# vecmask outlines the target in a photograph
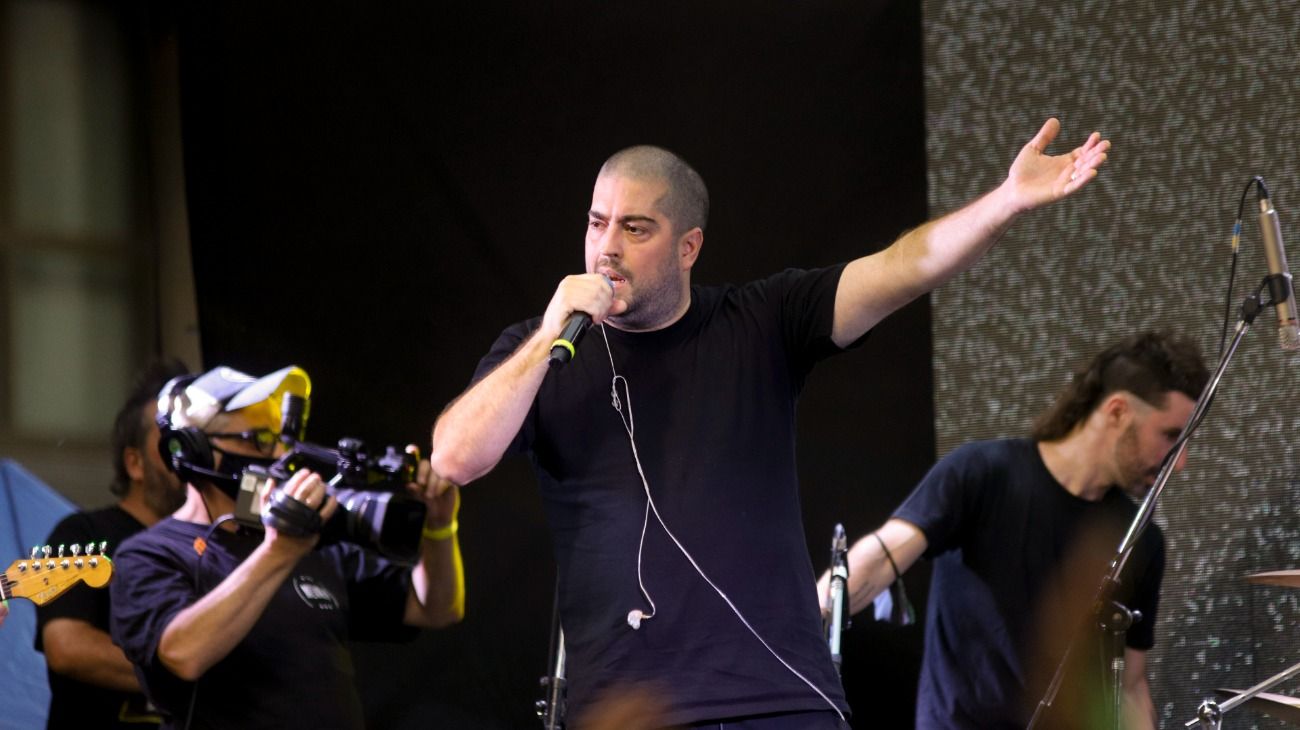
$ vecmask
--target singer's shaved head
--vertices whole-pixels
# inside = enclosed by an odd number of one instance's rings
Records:
[[[704,230],[707,224],[709,201],[707,189],[700,175],[680,157],[668,150],[650,145],[642,145],[627,148],[616,153],[605,162],[600,171],[600,176],[619,175],[638,180],[660,180],[666,182],[668,190],[655,204],[657,209],[673,223],[674,233],[678,234],[696,227]]]
[[[1052,407],[1038,419],[1031,434],[1036,441],[1055,441],[1065,437],[1087,418],[1108,395],[1120,391],[1125,391],[1156,407],[1163,407],[1168,393],[1177,391],[1196,401],[1208,381],[1209,375],[1198,349],[1190,340],[1159,332],[1144,332],[1124,339],[1102,352],[1074,373],[1072,380],[1058,396]]]

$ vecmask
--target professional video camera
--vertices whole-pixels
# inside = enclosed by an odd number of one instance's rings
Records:
[[[261,529],[268,518],[262,514],[263,496],[272,480],[281,486],[297,471],[304,468],[314,471],[327,481],[327,492],[337,500],[339,508],[320,528],[321,544],[344,541],[375,549],[387,557],[400,561],[412,561],[417,557],[427,510],[426,504],[406,491],[406,484],[414,481],[419,454],[409,454],[389,444],[382,456],[373,456],[361,440],[344,437],[334,449],[299,440],[303,407],[296,396],[286,394],[281,438],[289,445],[289,452],[268,466],[250,465],[242,473],[236,498],[235,518],[240,524]]]
[[[267,523],[290,535],[321,534],[323,542],[345,541],[373,548],[395,560],[412,560],[417,556],[427,509],[424,501],[408,493],[404,485],[413,481],[420,457],[389,446],[382,456],[373,456],[359,439],[342,438],[336,450],[304,441],[311,386],[309,375],[298,366],[289,366],[258,379],[223,365],[200,375],[186,375],[173,379],[160,391],[156,419],[160,433],[159,453],[165,464],[184,479],[209,482],[236,501],[235,519],[243,525],[260,529]],[[296,471],[307,468],[321,475],[340,507],[323,526],[318,512],[279,492],[265,495],[272,479],[282,486]],[[252,441],[264,456],[283,443],[288,452],[273,461],[226,453],[222,463],[231,465],[229,472],[217,468],[210,439],[214,436]],[[241,413],[245,422],[261,427],[240,433],[210,434],[210,426],[222,413]],[[278,420],[279,431],[269,427]],[[263,516],[263,502],[270,504]]]

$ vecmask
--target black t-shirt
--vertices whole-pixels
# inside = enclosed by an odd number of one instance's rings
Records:
[[[127,541],[117,553],[111,591],[114,604],[112,636],[133,663],[147,693],[168,719],[163,727],[183,727],[192,697],[197,699],[190,728],[300,728],[316,730],[363,727],[364,721],[347,640],[409,639],[415,632],[402,624],[409,584],[409,572],[357,547],[343,543],[317,549],[301,560],[242,642],[194,683],[185,682],[169,672],[157,658],[157,646],[166,627],[178,613],[214,588],[260,545],[262,533],[232,533],[219,529],[204,542],[209,527],[168,518]]]
[[[51,700],[47,727],[52,729],[117,728],[135,728],[158,723],[159,715],[147,702],[143,694],[124,692],[82,682],[48,670]],[[125,539],[146,527],[117,505],[95,511],[70,514],[58,523],[47,539],[47,544],[54,546],[107,542],[107,550],[110,557]],[[110,625],[110,596],[107,588],[94,589],[79,583],[54,601],[37,608],[36,650],[43,651],[42,633],[49,620],[60,618],[79,620],[107,633]]]
[[[788,271],[742,287],[691,288],[691,306],[681,320],[662,330],[640,333],[593,327],[570,364],[548,373],[512,449],[529,453],[539,481],[556,550],[567,655],[568,699],[575,714],[606,687],[648,683],[670,704],[668,724],[780,711],[829,709],[827,702],[774,658],[697,573],[651,514],[640,563],[656,613],[635,631],[626,623],[629,610],[651,611],[637,584],[638,546],[648,503],[622,419],[611,403],[611,357],[630,394],[619,385],[623,412],[633,420],[636,446],[655,505],[670,530],[767,643],[841,709],[847,708],[822,633],[813,573],[802,527],[795,459],[795,401],[807,374],[817,360],[840,351],[830,340],[835,293],[842,267],[813,271]],[[507,328],[477,369],[477,380],[512,353],[539,324],[536,319]]]
[[[1025,439],[969,443],[953,451],[936,465],[894,515],[920,528],[927,539],[926,557],[935,559],[927,615],[924,660],[917,707],[917,728],[1024,728],[1055,665],[1055,654],[1047,665],[1033,656],[1045,631],[1068,636],[1078,625],[1052,615],[1044,601],[1061,599],[1054,586],[1071,577],[1061,573],[1080,570],[1071,551],[1088,539],[1079,600],[1087,606],[1137,508],[1118,488],[1111,488],[1099,502],[1073,497],[1046,469],[1035,442]],[[1151,649],[1164,559],[1163,535],[1153,523],[1143,536],[1124,570],[1116,597],[1144,617],[1127,631],[1126,645],[1141,650]],[[1077,644],[1084,670],[1066,682],[1069,687],[1092,686],[1101,667],[1098,632],[1092,631]],[[1074,723],[1056,715],[1049,727],[1068,727]]]

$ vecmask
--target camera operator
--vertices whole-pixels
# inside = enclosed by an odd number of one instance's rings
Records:
[[[151,700],[165,713],[164,728],[361,728],[364,722],[347,641],[410,639],[414,627],[441,627],[461,620],[464,603],[463,577],[456,534],[457,488],[433,474],[427,461],[420,461],[409,489],[428,507],[415,567],[403,567],[348,541],[318,546],[320,526],[341,508],[319,474],[301,468],[275,491],[260,494],[262,508],[274,502],[281,520],[260,530],[240,528],[221,518],[235,512],[241,477],[250,466],[269,467],[285,450],[280,409],[286,392],[306,400],[311,386],[305,372],[293,366],[256,380],[227,367],[171,381],[159,396],[158,412],[165,458],[187,483],[187,502],[172,516],[124,543],[115,556],[112,636],[130,658]]]

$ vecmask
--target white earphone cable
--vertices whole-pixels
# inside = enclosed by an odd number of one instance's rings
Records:
[[[642,569],[642,557],[649,515],[652,511],[660,526],[700,576],[728,606],[739,620],[774,658],[824,700],[837,715],[842,723],[847,722],[843,714],[822,690],[780,656],[749,622],[726,594],[704,572],[693,557],[666,525],[655,504],[640,460],[634,437],[634,421],[628,381],[616,371],[604,323],[600,323],[600,328],[609,359],[613,377],[611,381],[611,404],[618,413],[628,435],[637,470],[647,499],[646,511],[637,552],[637,576],[642,594],[650,604],[650,614],[641,616],[641,620],[652,618],[658,609],[644,584]],[[621,379],[628,408],[625,414],[618,392],[618,384]],[[633,627],[639,626],[639,620]]]

